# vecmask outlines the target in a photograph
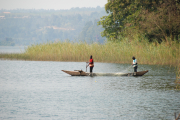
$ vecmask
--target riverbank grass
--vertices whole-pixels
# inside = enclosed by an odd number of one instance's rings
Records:
[[[14,54],[0,54],[0,58],[7,59],[27,60],[44,61],[88,61],[91,54],[92,56],[93,54],[94,61],[97,62],[122,63],[131,63],[132,61],[132,56],[136,57],[138,61],[138,64],[146,64],[157,65],[155,64],[162,65],[176,66],[179,64],[180,54],[180,44],[176,44],[175,42],[172,42],[170,46],[165,43],[158,44],[145,42],[140,42],[136,41],[132,42],[124,41],[120,41],[122,42],[108,42],[105,44],[96,44],[98,43],[89,44],[81,42],[80,43],[66,42],[48,43],[33,45],[27,47],[24,53]]]
[[[178,66],[177,65],[177,69],[176,72],[177,70],[176,75],[176,82],[175,80],[176,85],[176,89],[179,90],[180,90],[180,62]]]
[[[29,55],[28,55],[24,53],[1,53],[0,55],[0,59],[4,59],[15,60],[30,60],[30,59]]]

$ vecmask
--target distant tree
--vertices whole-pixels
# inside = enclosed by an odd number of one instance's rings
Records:
[[[14,46],[15,44],[13,39],[11,38],[5,38],[5,40],[0,40],[0,45],[3,46]]]
[[[97,19],[93,21],[95,22],[94,23],[91,21],[87,22],[79,36],[80,41],[81,40],[84,40],[88,43],[98,42],[100,43],[104,43],[105,38],[101,37],[101,33],[103,30],[103,28],[102,27],[97,25],[97,23],[99,20]]]
[[[10,14],[5,16],[5,20],[0,18],[0,40],[6,41],[4,39],[8,37],[13,39],[17,45],[21,45],[25,44],[26,45],[30,44],[35,43],[47,42],[47,40],[52,41],[58,39],[63,41],[65,39],[69,39],[70,41],[77,40],[80,33],[83,32],[83,27],[85,30],[85,24],[89,21],[95,21],[93,20],[98,19],[102,16],[106,14],[104,10],[105,9],[100,7],[94,8],[87,8],[83,7],[85,8],[75,8],[68,10],[47,10],[39,9],[41,10],[29,9],[25,9],[7,10],[12,13]],[[85,33],[83,37],[81,38],[86,39],[93,40],[94,38],[95,37],[90,35],[94,35],[94,23],[92,22],[90,26],[84,31]],[[0,14],[0,16],[4,16],[3,11]],[[52,25],[53,26],[56,26],[57,29],[53,29]],[[89,29],[89,32],[86,31]]]

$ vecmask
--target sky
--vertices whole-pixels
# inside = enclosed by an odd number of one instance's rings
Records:
[[[104,6],[107,2],[107,0],[0,0],[0,9],[5,9],[9,10],[12,9],[53,9],[57,10],[62,9],[69,9],[77,7],[81,8],[84,7],[98,7],[96,6],[104,7]]]

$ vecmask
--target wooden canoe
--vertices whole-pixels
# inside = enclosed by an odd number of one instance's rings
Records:
[[[146,72],[147,74],[148,70],[144,71],[130,73],[92,73],[92,76],[143,76]],[[72,76],[90,76],[90,73],[82,71],[83,70],[77,70],[73,71],[61,70],[64,72]]]

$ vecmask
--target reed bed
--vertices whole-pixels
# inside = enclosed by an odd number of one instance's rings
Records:
[[[176,75],[176,82],[175,80],[176,85],[176,89],[179,90],[180,90],[180,61],[178,66],[177,67],[177,68],[176,72],[177,70]]]
[[[122,42],[106,42],[108,43],[102,45],[97,43],[89,44],[81,42],[79,43],[65,42],[51,43],[41,44],[29,46],[23,54],[26,58],[30,60],[51,61],[88,61],[90,55],[93,55],[94,61],[99,62],[123,63],[131,63],[132,61],[132,56],[135,56],[137,59],[139,64],[152,64],[165,65],[176,66],[179,64],[180,54],[180,44],[177,44],[172,42],[171,46],[167,45],[164,43],[159,44],[144,42],[140,42],[136,41],[132,42],[124,41],[120,41]]]
[[[30,60],[30,58],[27,54],[21,53],[10,53],[12,54],[6,53],[1,53],[0,55],[0,59],[4,59],[17,60]]]
[[[25,53],[15,54],[0,54],[0,58],[13,59],[43,61],[89,61],[90,54],[91,55],[93,55],[94,61],[97,62],[119,63],[131,63],[132,61],[132,56],[136,57],[138,61],[138,64],[152,64],[176,66],[179,64],[180,56],[180,44],[173,42],[172,42],[170,46],[165,43],[158,44],[158,43],[139,42],[137,41],[129,42],[126,40],[119,42],[108,42],[105,44],[96,44],[98,43],[89,44],[82,42],[76,43],[65,41],[67,42],[48,43],[33,45],[29,46],[25,51]]]

